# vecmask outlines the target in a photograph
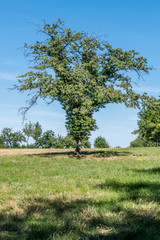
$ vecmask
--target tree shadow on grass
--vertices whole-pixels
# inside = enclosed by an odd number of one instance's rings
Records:
[[[108,150],[82,150],[80,158],[81,157],[89,156],[96,157],[106,157],[104,158],[115,156],[128,156],[132,154],[128,151],[122,151],[114,150],[116,151]],[[34,156],[47,157],[62,156],[77,157],[77,155],[76,155],[74,150],[68,151],[64,151],[64,150],[60,152],[59,151],[55,152],[48,153],[32,154],[27,156]],[[79,156],[78,157],[79,159]]]
[[[135,201],[139,199],[146,201],[150,201],[148,202],[154,201],[159,203],[160,201],[160,183],[153,182],[149,182],[139,181],[135,182],[123,183],[115,181],[108,181],[106,182],[98,185],[96,186],[104,190],[106,190],[105,189],[114,191],[124,193],[121,199],[121,201],[130,200]]]
[[[159,228],[160,224],[160,220],[155,218],[155,217],[149,215],[139,214],[131,214],[126,212],[123,221],[119,222],[118,221],[114,223],[115,233],[101,234],[96,234],[92,236],[87,236],[86,240],[143,240],[141,239],[150,240],[159,240],[160,238],[160,233]],[[110,226],[113,227],[113,225]]]
[[[145,239],[146,240],[156,240],[160,239],[160,219],[153,214],[149,214],[145,211],[141,211],[137,212],[125,209],[119,205],[118,201],[94,201],[94,199],[80,199],[70,200],[59,198],[52,199],[42,198],[36,198],[31,200],[26,204],[22,206],[21,212],[9,212],[9,210],[3,210],[0,214],[0,240],[35,240],[70,239],[92,240],[96,239],[117,240],[123,239],[126,240],[130,239],[135,240]],[[126,191],[133,191],[137,186],[131,186],[131,190],[128,190],[129,186],[113,184],[112,185],[113,188],[126,188]],[[98,213],[98,209],[102,208],[105,209],[109,209],[113,216],[102,213]],[[123,213],[123,217],[119,218],[119,212]],[[152,187],[154,186],[149,186],[143,185],[143,187]],[[121,202],[125,199],[120,200]]]
[[[146,169],[134,169],[134,171],[142,173],[146,173],[155,174],[160,174],[160,167],[156,168]]]

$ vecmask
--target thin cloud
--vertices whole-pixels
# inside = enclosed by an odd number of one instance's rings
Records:
[[[2,65],[13,66],[17,66],[18,64],[15,60],[9,59],[7,59],[3,60],[5,59],[0,59],[0,63],[1,65],[4,64]]]
[[[30,111],[30,114],[33,115],[44,116],[59,117],[64,118],[65,116],[65,114],[52,112],[50,111]]]
[[[142,92],[158,93],[160,93],[160,89],[158,88],[151,87],[141,86],[136,86],[135,85],[134,90]]]
[[[16,80],[17,76],[16,74],[13,74],[0,72],[0,80],[12,80],[10,81]]]
[[[7,103],[9,104],[4,103],[0,103],[0,107],[4,108],[8,107],[6,108],[12,108],[13,109],[14,108],[15,110],[15,105],[13,104]]]
[[[14,124],[21,124],[22,122],[20,119],[16,118],[6,117],[2,117],[4,118],[0,118],[0,123],[2,124],[6,124],[10,123],[11,125]]]

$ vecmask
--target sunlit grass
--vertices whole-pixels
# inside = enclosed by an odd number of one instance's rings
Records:
[[[131,239],[160,240],[160,209],[159,205],[160,201],[160,148],[144,148],[134,149],[128,148],[126,149],[91,150],[86,152],[86,155],[81,158],[75,158],[71,155],[67,156],[62,156],[55,154],[32,155],[16,156],[6,156],[0,157],[0,239],[9,240],[32,240],[43,239],[47,240],[60,239],[120,239]]]

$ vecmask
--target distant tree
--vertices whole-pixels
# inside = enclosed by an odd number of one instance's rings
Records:
[[[29,123],[26,123],[23,129],[23,133],[25,134],[26,138],[26,144],[28,148],[29,146],[29,140],[32,136],[33,138],[34,126],[34,122],[33,124],[30,120]]]
[[[134,134],[138,134],[137,142],[138,141],[142,142],[142,145],[145,146],[159,146],[160,144],[160,102],[159,98],[158,100],[153,97],[148,100],[150,101],[144,103],[142,108],[140,112],[138,114],[138,130],[136,130],[132,133]]]
[[[91,148],[91,143],[87,140],[89,139],[86,139],[82,140],[82,147],[85,148]]]
[[[109,148],[109,144],[107,143],[105,138],[100,136],[96,138],[94,142],[94,147],[97,148]]]
[[[64,138],[64,148],[75,148],[77,144],[75,139],[72,137],[74,136],[68,135]]]
[[[69,135],[67,135],[64,139],[64,148],[75,148],[77,144],[77,143],[73,136]],[[82,147],[85,148],[91,148],[91,146],[90,142],[86,139],[82,140]]]
[[[13,133],[12,137],[13,135],[12,146],[14,148],[19,148],[21,143],[24,142],[25,142],[25,137],[21,131],[20,131],[13,132]]]
[[[1,136],[2,140],[6,147],[11,148],[12,146],[12,135],[13,133],[11,128],[6,128],[8,127],[4,128],[3,129],[1,133]]]
[[[38,140],[38,143],[39,147],[44,148],[54,148],[54,147],[56,143],[56,138],[55,134],[52,130],[48,130],[47,132],[46,130]]]
[[[47,130],[49,131],[44,132],[40,138],[38,140],[38,146],[44,148],[53,148],[58,149],[71,148],[75,148],[76,146],[76,142],[73,137],[74,136],[68,135],[65,137],[62,136],[58,134],[56,137],[55,133],[51,130]],[[88,140],[83,140],[82,143],[82,147],[86,148],[90,148],[91,146],[91,145]]]
[[[55,138],[55,141],[53,147],[57,149],[61,149],[64,148],[65,143],[64,142],[64,137],[58,134]]]
[[[40,137],[42,134],[42,129],[41,125],[37,122],[33,125],[33,131],[31,135],[35,141],[35,147],[38,147],[38,141]]]
[[[5,147],[2,137],[0,135],[0,148],[5,148]]]
[[[3,142],[6,147],[11,148],[16,148],[20,147],[20,143],[24,142],[25,141],[25,137],[24,136],[20,131],[14,132],[13,131],[11,128],[4,128],[1,133],[1,137]]]
[[[45,34],[46,40],[38,41],[32,45],[25,44],[26,54],[33,57],[31,71],[19,77],[19,84],[14,88],[21,92],[28,91],[33,94],[28,106],[22,110],[24,114],[36,103],[39,98],[44,99],[51,103],[56,100],[60,102],[66,113],[66,127],[69,134],[73,136],[77,143],[76,151],[80,154],[82,140],[87,139],[90,135],[97,127],[93,114],[109,103],[123,103],[128,107],[137,107],[146,95],[141,95],[135,92],[133,86],[133,82],[128,72],[136,72],[140,78],[141,73],[148,73],[151,69],[148,65],[146,59],[142,57],[134,50],[124,51],[119,48],[114,48],[95,35],[90,36],[86,33],[82,32],[75,32],[70,29],[65,27],[63,21],[59,20],[51,25],[45,24],[40,31]]]

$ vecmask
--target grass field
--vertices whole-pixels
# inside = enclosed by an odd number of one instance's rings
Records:
[[[96,239],[121,240],[138,240],[142,239],[149,240],[160,240],[160,148],[127,148],[125,149],[109,149],[106,151],[91,150],[86,152],[82,158],[76,158],[72,156],[72,150],[66,154],[61,152],[43,153],[27,155],[5,155],[0,157],[0,239],[5,240],[37,240],[41,239],[45,240],[62,239],[70,240],[87,239],[92,240]]]

